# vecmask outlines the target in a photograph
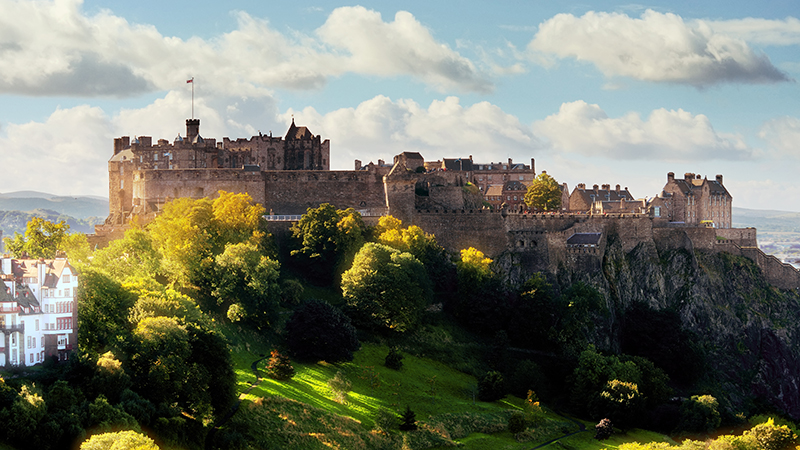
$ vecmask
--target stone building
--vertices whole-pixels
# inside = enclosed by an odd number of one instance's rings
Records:
[[[0,261],[0,333],[0,367],[23,366],[31,366],[42,363],[49,357],[54,356],[60,360],[66,360],[77,346],[77,311],[75,299],[78,285],[78,275],[65,258],[57,258],[53,260],[17,259],[2,257]]]
[[[625,210],[625,205],[619,202],[632,202],[634,198],[629,191],[627,187],[621,189],[619,183],[613,190],[609,184],[599,186],[596,184],[591,188],[587,188],[585,184],[579,183],[573,190],[569,197],[569,204],[568,211],[572,212],[589,213],[601,213],[604,209],[603,201],[605,203],[605,210]],[[616,208],[613,202],[617,203]]]
[[[660,196],[667,206],[667,219],[672,222],[682,222],[687,224],[713,226],[715,228],[731,228],[732,197],[724,186],[722,175],[716,175],[715,180],[710,180],[698,174],[690,173],[685,173],[683,179],[676,179],[673,172],[668,172],[667,181]]]

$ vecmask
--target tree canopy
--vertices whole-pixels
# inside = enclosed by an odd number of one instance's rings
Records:
[[[32,217],[28,223],[24,235],[16,232],[12,238],[5,238],[6,245],[9,251],[17,258],[21,258],[25,253],[30,258],[34,259],[43,258],[50,259],[55,258],[56,254],[59,250],[63,250],[63,243],[69,233],[69,226],[66,222],[62,221],[55,223],[39,217]]]
[[[337,308],[321,300],[312,299],[301,305],[293,314],[285,326],[285,333],[287,345],[292,355],[302,360],[313,361],[324,360],[328,362],[350,361],[353,357],[353,352],[359,348],[360,344],[356,336],[356,331],[348,317]]]
[[[367,323],[380,328],[384,327],[401,332],[407,331],[418,323],[422,310],[431,302],[432,292],[428,276],[422,263],[412,255],[381,244],[367,243],[358,251],[351,268],[342,275],[342,292],[348,306],[359,318]]]
[[[544,171],[533,180],[526,193],[524,199],[525,203],[532,209],[546,211],[553,211],[558,210],[561,206],[561,191],[558,182]]]

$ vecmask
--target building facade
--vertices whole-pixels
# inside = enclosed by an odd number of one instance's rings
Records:
[[[31,366],[42,363],[48,358],[53,356],[61,360],[67,360],[72,352],[77,346],[77,317],[76,298],[78,283],[78,275],[65,258],[57,258],[53,260],[17,259],[3,257],[0,261],[0,277],[4,283],[0,292],[0,363],[1,367],[24,366]]]
[[[723,184],[723,175],[718,175],[712,180],[695,173],[685,173],[683,179],[676,179],[673,172],[668,172],[667,181],[660,196],[669,206],[667,210],[667,218],[672,222],[681,222],[686,224],[710,226],[716,228],[732,228],[732,197]]]

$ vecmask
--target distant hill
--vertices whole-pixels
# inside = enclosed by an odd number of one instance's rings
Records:
[[[109,210],[109,204],[108,199],[94,196],[59,196],[33,191],[17,191],[19,192],[0,193],[0,211],[23,211],[46,210],[80,219],[88,219],[94,217],[107,217]]]
[[[733,227],[755,227],[761,232],[800,232],[800,212],[796,212],[773,210],[758,210],[732,207]]]
[[[71,216],[61,214],[57,211],[37,209],[32,211],[0,211],[0,230],[5,238],[13,236],[15,232],[24,233],[28,222],[34,216],[43,218],[52,222],[56,222],[65,221],[70,227],[70,232],[94,233],[94,225],[103,223],[106,217],[91,217],[83,219],[77,219]]]

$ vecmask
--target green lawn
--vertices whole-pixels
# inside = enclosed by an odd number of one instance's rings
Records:
[[[505,430],[508,418],[513,412],[521,410],[523,400],[512,397],[490,403],[473,400],[477,383],[474,377],[454,370],[434,360],[406,355],[400,372],[382,366],[389,346],[365,343],[352,362],[336,364],[321,363],[309,364],[293,363],[297,374],[287,383],[262,377],[261,384],[244,396],[244,404],[233,420],[233,427],[247,428],[260,447],[278,446],[282,448],[400,448],[404,441],[413,448],[442,448],[456,445],[477,449],[488,448],[529,449],[537,444],[579,429],[576,425],[557,415],[547,412],[541,424],[528,432],[527,442],[519,443]],[[372,430],[376,414],[380,408],[399,413],[410,405],[422,427],[419,431],[408,433],[394,432],[387,436]],[[241,393],[255,380],[249,365],[262,354],[251,346],[249,350],[240,346],[235,348],[233,356]],[[352,381],[353,388],[344,404],[335,402],[327,383],[340,370]],[[264,361],[258,365],[263,377]]]

